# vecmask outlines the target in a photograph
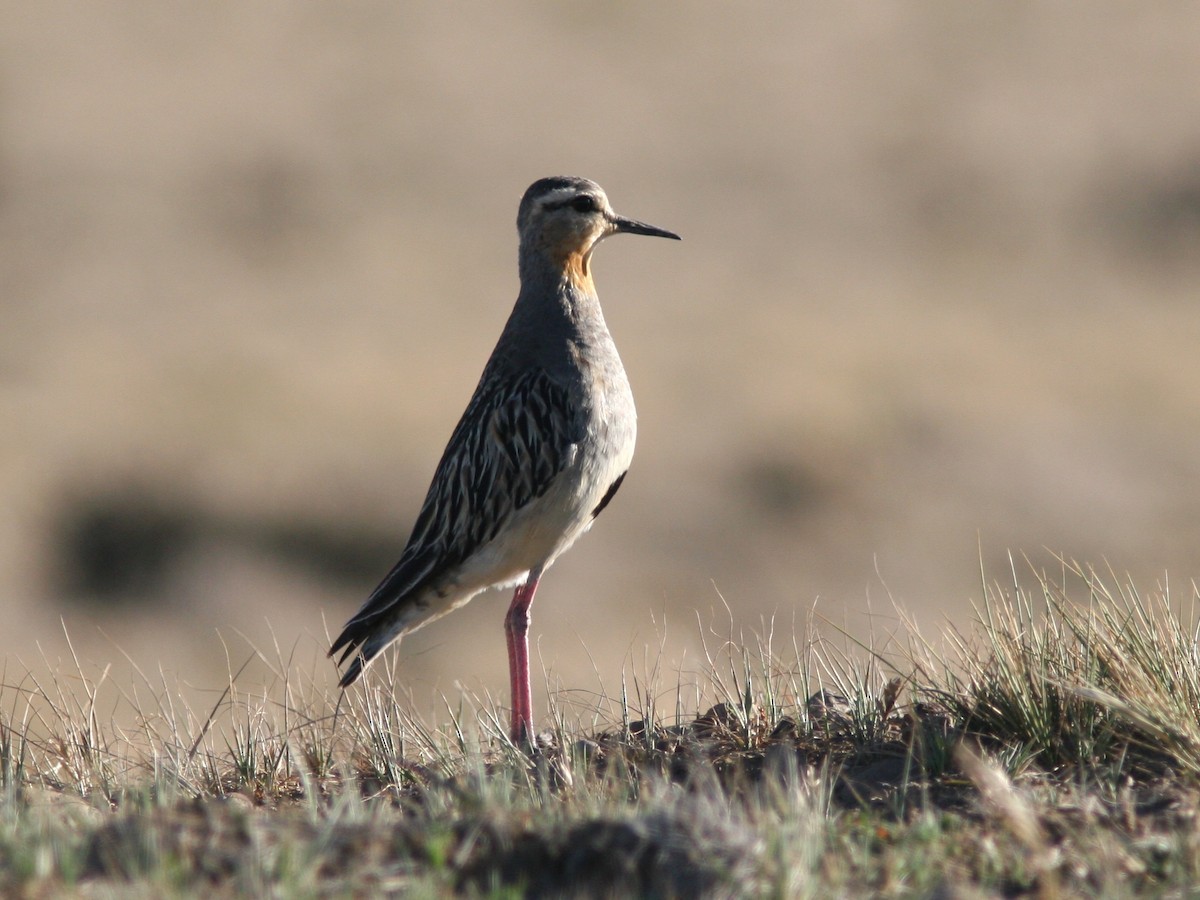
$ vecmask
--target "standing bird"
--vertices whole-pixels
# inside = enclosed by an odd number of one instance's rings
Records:
[[[332,643],[329,656],[343,650],[339,665],[354,657],[340,679],[342,688],[354,682],[373,658],[404,635],[457,608],[488,588],[517,586],[505,619],[512,696],[511,737],[515,744],[533,739],[528,647],[529,610],[542,574],[590,525],[615,494],[632,460],[636,434],[636,410],[627,377],[601,310],[589,267],[597,243],[615,233],[630,233],[680,239],[675,233],[616,215],[598,184],[579,177],[550,177],[534,182],[524,194],[518,211],[520,294],[472,397],[446,447],[401,558]]]

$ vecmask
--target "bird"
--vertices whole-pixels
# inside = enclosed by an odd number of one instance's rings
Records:
[[[446,446],[401,557],[331,644],[330,658],[340,651],[341,688],[348,688],[380,652],[414,630],[458,608],[487,589],[516,587],[505,620],[511,695],[510,740],[529,747],[534,738],[528,648],[530,609],[542,575],[592,524],[617,493],[632,460],[636,438],[636,411],[629,381],[603,315],[592,276],[591,255],[601,240],[618,233],[681,239],[676,233],[616,214],[600,185],[583,177],[557,176],[536,180],[525,192],[517,209],[519,294],[470,400]]]

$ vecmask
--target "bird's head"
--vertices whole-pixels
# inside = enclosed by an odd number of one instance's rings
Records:
[[[535,253],[544,255],[554,264],[569,271],[576,268],[580,277],[589,279],[588,264],[591,253],[597,243],[612,234],[625,233],[664,237],[679,240],[679,236],[669,231],[617,215],[611,207],[605,193],[595,182],[579,177],[560,176],[540,179],[527,189],[520,204],[517,222],[522,254]]]

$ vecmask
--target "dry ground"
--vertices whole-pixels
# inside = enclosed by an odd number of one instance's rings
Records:
[[[0,686],[0,892],[5,896],[112,896],[695,897],[1068,898],[1191,897],[1200,876],[1200,674],[1195,595],[1174,598],[1078,568],[1087,589],[1068,595],[1059,582],[1035,579],[1036,591],[990,587],[979,621],[939,652],[906,628],[899,651],[875,655],[829,641],[809,626],[794,634],[700,635],[705,660],[695,673],[661,668],[588,698],[557,692],[534,747],[508,742],[502,707],[467,695],[439,714],[437,726],[413,714],[408,699],[377,682],[341,695],[311,669],[274,656],[274,683],[247,687],[236,676],[206,708],[189,708],[176,689],[150,673],[128,687],[72,669],[7,670]],[[137,724],[127,729],[103,711],[118,692]]]

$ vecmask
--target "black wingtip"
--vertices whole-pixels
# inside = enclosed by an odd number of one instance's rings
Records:
[[[336,664],[339,668],[346,663],[349,658],[361,650],[363,638],[353,632],[349,624],[333,643],[327,655],[330,659],[341,651],[340,658],[336,659]],[[364,659],[360,654],[351,663],[349,667],[342,675],[339,681],[339,686],[344,689],[357,680],[364,668]]]
[[[342,675],[339,681],[339,687],[345,689],[354,683],[359,677],[363,670],[362,656],[355,658],[348,669]]]
[[[605,509],[617,492],[621,485],[628,471],[621,473],[610,486],[592,513],[592,519],[595,519]]]
[[[351,643],[351,638],[349,634],[349,629],[345,628],[333,642],[326,656],[332,658],[345,646]]]

